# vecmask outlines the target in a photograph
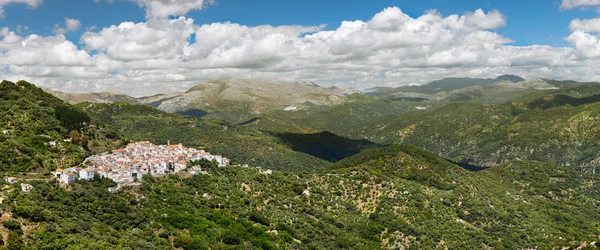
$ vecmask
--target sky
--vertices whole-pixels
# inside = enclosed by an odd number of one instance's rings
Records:
[[[472,0],[458,1],[436,0],[429,1],[383,0],[355,1],[329,0],[13,0],[0,0],[0,79],[25,80],[45,88],[68,92],[114,92],[140,96],[185,90],[208,79],[223,78],[258,78],[282,81],[311,81],[321,85],[365,90],[375,86],[398,86],[413,83],[424,83],[446,77],[494,77],[504,74],[514,74],[527,78],[547,78],[586,81],[600,81],[600,24],[600,0]]]

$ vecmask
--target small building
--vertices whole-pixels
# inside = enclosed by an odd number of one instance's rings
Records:
[[[259,169],[259,173],[262,174],[267,175],[271,175],[273,173],[272,170],[269,169],[265,170]]]
[[[4,177],[5,181],[9,183],[9,184],[13,184],[17,183],[17,178],[13,177],[5,177],[5,179]]]
[[[92,180],[94,177],[95,173],[94,169],[90,168],[85,168],[87,169],[83,169],[79,170],[79,179],[86,180]]]
[[[21,188],[23,192],[29,192],[34,188],[29,184],[25,183],[21,183]]]
[[[73,172],[68,172],[68,173],[61,175],[60,182],[64,184],[69,185],[75,183],[76,179],[76,174]]]
[[[54,148],[54,147],[58,146],[57,145],[56,141],[50,141],[49,144],[49,146]]]
[[[120,186],[116,186],[118,187],[109,187],[108,190],[110,193],[115,193],[119,191],[120,190]]]
[[[194,175],[201,174],[202,172],[201,166],[197,165],[199,166],[193,166],[189,171],[190,173]]]
[[[63,173],[63,169],[61,168],[57,168],[55,171],[51,172],[54,177],[57,178],[61,178],[61,176]]]

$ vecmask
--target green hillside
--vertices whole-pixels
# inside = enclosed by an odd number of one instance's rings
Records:
[[[56,183],[33,182],[35,188],[31,193],[11,192],[1,207],[18,222],[4,223],[9,231],[8,244],[13,247],[23,244],[32,249],[51,248],[55,249],[74,248],[113,249],[118,248],[141,249],[228,249],[251,248],[274,249],[358,249],[403,248],[428,249],[436,248],[465,249],[493,248],[504,249],[529,248],[551,248],[588,246],[599,237],[599,201],[593,191],[599,189],[584,180],[591,178],[567,168],[533,162],[512,162],[473,174],[414,146],[395,145],[385,148],[368,150],[336,164],[336,169],[327,173],[300,175],[282,172],[264,175],[253,168],[232,167],[212,169],[209,174],[190,177],[172,176],[164,178],[145,178],[142,186],[111,195],[106,188],[112,184],[99,179],[76,184],[68,190],[58,187]]]
[[[600,147],[596,144],[600,138],[598,119],[600,115],[600,103],[593,103],[576,106],[566,105],[545,109],[530,109],[529,106],[539,102],[535,101],[531,103],[517,103],[500,105],[452,104],[420,114],[408,113],[388,116],[339,133],[343,135],[352,135],[356,138],[366,139],[381,143],[396,143],[400,142],[411,143],[421,146],[443,157],[458,161],[484,166],[492,166],[509,160],[524,159],[546,161],[569,166],[582,167],[596,164],[600,155]]]
[[[84,108],[92,117],[119,130],[126,137],[135,141],[150,141],[156,144],[166,144],[169,140],[173,143],[181,143],[189,147],[205,147],[207,151],[229,157],[234,163],[245,163],[272,169],[295,171],[312,171],[324,168],[327,162],[316,157],[293,151],[282,143],[280,139],[267,133],[219,120],[206,120],[163,112],[148,106],[124,103],[106,104],[97,104],[83,103],[79,106]]]
[[[72,106],[36,87],[32,84],[22,81],[15,83],[4,80],[0,85],[0,171],[15,171],[19,172],[36,171],[41,172],[61,167],[67,167],[77,164],[92,153],[104,152],[119,145],[119,135],[117,131],[100,126],[88,126],[93,122],[88,115],[81,110]]]
[[[579,98],[563,95],[551,95],[527,102],[518,102],[503,104],[478,104],[431,102],[423,103],[388,101],[381,99],[364,100],[328,107],[310,108],[287,115],[279,112],[268,113],[249,125],[263,130],[293,133],[314,133],[325,131],[354,139],[365,139],[379,144],[410,143],[423,147],[440,156],[458,162],[482,166],[493,166],[506,161],[522,159],[548,161],[561,165],[587,168],[600,162],[600,147],[596,144],[600,139],[598,118],[600,114],[600,105],[597,94]]]

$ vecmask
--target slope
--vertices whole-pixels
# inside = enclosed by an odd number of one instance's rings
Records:
[[[110,128],[90,126],[92,121],[89,116],[82,111],[49,94],[29,83],[22,81],[15,83],[4,80],[0,85],[0,170],[24,172],[35,170],[41,172],[61,167],[67,167],[77,164],[92,153],[106,151],[119,145],[119,134]]]
[[[379,249],[405,248],[426,249],[438,248],[461,249],[500,248],[498,249],[584,247],[596,241],[600,233],[596,222],[600,220],[597,197],[587,194],[599,186],[589,186],[578,173],[567,168],[533,162],[512,162],[488,170],[471,173],[414,146],[395,145],[385,148],[368,150],[337,166],[342,167],[322,174],[299,175],[275,171],[272,175],[264,175],[254,168],[232,167],[212,169],[210,174],[190,177],[145,178],[143,186],[112,195],[105,188],[111,184],[101,180],[78,183],[68,191],[50,183],[33,183],[36,188],[31,193],[13,192],[4,203],[5,211],[20,220],[25,228],[35,228],[24,235],[29,248],[85,248],[106,249],[113,248],[172,249],[240,248],[287,249]]]
[[[205,81],[181,94],[166,95],[162,100],[160,96],[155,96],[149,99],[140,98],[140,103],[149,104],[161,110],[169,112],[182,112],[202,114],[207,118],[220,118],[235,122],[240,121],[272,109],[283,109],[290,106],[308,103],[319,105],[328,105],[342,102],[344,96],[347,92],[339,89],[323,88],[313,84],[297,83],[290,83],[253,79],[218,79]]]
[[[410,143],[423,147],[442,157],[457,162],[480,166],[494,166],[509,160],[525,159],[547,161],[562,165],[586,169],[600,162],[600,148],[597,144],[600,112],[600,105],[597,94],[580,98],[559,95],[544,97],[533,101],[502,104],[477,104],[432,102],[424,103],[385,101],[376,98],[327,107],[309,108],[294,113],[272,112],[265,114],[249,126],[269,131],[299,133],[317,133],[323,131],[329,131],[335,134],[357,140],[365,139],[379,144]]]
[[[83,103],[79,105],[86,110],[90,115],[103,123],[118,128],[120,133],[133,140],[140,141],[150,141],[157,144],[166,144],[169,140],[174,143],[181,143],[190,147],[205,147],[208,151],[224,155],[238,163],[244,163],[281,170],[296,171],[312,171],[321,169],[326,165],[325,161],[303,153],[295,152],[286,146],[277,138],[269,134],[220,120],[206,120],[163,112],[148,106],[124,103],[106,104],[97,104]]]

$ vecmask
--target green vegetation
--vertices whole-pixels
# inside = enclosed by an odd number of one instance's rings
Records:
[[[274,136],[257,130],[233,124],[220,120],[206,120],[163,112],[147,106],[123,103],[107,104],[94,104],[84,103],[79,105],[84,108],[88,114],[102,123],[118,129],[119,133],[134,141],[150,141],[156,144],[166,144],[169,140],[173,143],[181,143],[189,147],[204,147],[209,152],[222,155],[231,159],[233,163],[244,163],[273,169],[293,171],[313,171],[325,168],[327,162],[307,154],[294,151],[282,144],[281,140]]]
[[[321,132],[323,133],[311,134],[303,134],[287,133],[277,134],[278,137],[293,150],[306,153],[331,162],[334,162],[356,154],[366,149],[382,146],[366,140],[354,140],[338,136],[328,132]]]
[[[364,100],[328,107],[310,108],[291,114],[272,112],[259,117],[256,122],[246,125],[267,131],[301,133],[315,133],[326,131],[342,136],[357,140],[365,139],[379,144],[410,143],[424,148],[442,157],[458,162],[481,166],[494,166],[507,161],[521,159],[548,161],[562,165],[588,169],[600,161],[599,132],[600,105],[597,94],[579,98],[562,95],[545,97],[527,102],[515,102],[503,104],[484,104],[425,102],[418,103],[387,101],[379,99]]]
[[[24,236],[15,238],[31,249],[76,249],[80,248],[109,249],[121,248],[140,249],[236,249],[241,248],[286,249],[368,249],[403,247],[420,249],[441,248],[459,249],[497,248],[501,249],[571,247],[588,245],[600,236],[600,200],[595,192],[598,188],[591,176],[580,174],[568,168],[534,162],[510,162],[494,168],[474,173],[467,171],[415,146],[394,145],[384,148],[371,149],[335,164],[335,169],[319,174],[298,174],[284,172],[262,175],[255,168],[232,167],[209,169],[210,175],[198,175],[186,178],[175,175],[162,178],[145,177],[140,188],[127,188],[116,194],[109,193],[106,188],[115,184],[101,178],[90,182],[80,182],[68,189],[60,188],[56,182],[32,182],[35,188],[29,193],[11,191],[1,208],[23,222]],[[16,224],[5,228],[18,230]]]
[[[59,167],[65,167],[77,164],[92,153],[102,152],[117,146],[119,135],[109,128],[99,127],[90,127],[90,118],[81,110],[69,105],[29,83],[22,81],[15,83],[4,80],[0,85],[0,171],[26,172],[31,170],[40,171],[52,170]],[[70,142],[64,139],[75,139]]]

